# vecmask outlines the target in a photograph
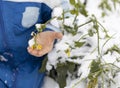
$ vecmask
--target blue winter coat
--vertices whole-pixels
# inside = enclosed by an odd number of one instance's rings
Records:
[[[43,23],[50,19],[51,17],[51,8],[47,6],[47,5],[43,3],[27,2],[18,2],[2,1],[0,0],[0,55],[7,59],[9,61],[0,61],[0,88],[41,88],[41,87],[43,83],[43,79],[45,74],[38,71],[41,66],[42,61],[44,58],[45,57],[40,57],[38,58],[31,55],[27,52],[28,42],[28,41],[31,37],[31,35],[30,35],[32,31],[35,31],[35,24],[38,23]],[[51,30],[47,28],[46,28],[46,30]]]

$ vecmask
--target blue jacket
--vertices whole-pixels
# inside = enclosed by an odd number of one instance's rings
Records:
[[[43,23],[50,19],[51,17],[51,15],[52,9],[45,4],[44,3],[28,2],[18,2],[2,1],[0,0],[0,55],[4,57],[8,61],[0,61],[0,88],[41,88],[42,84],[43,84],[43,80],[45,73],[41,73],[38,71],[41,66],[42,60],[44,59],[44,55],[43,57],[35,57],[31,55],[27,52],[28,42],[28,41],[31,37],[31,35],[30,35],[32,31],[35,31],[35,24],[38,23]],[[51,30],[47,28],[46,28],[45,30]]]

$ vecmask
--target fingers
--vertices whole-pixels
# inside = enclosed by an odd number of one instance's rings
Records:
[[[40,38],[48,38],[48,37],[56,39],[62,39],[63,35],[61,32],[57,32],[49,31],[45,31],[47,32],[43,32],[39,33],[37,37]]]
[[[40,50],[36,50],[29,47],[27,49],[30,54],[37,57],[40,57],[46,54],[52,50],[52,49],[48,47],[44,49]]]
[[[54,39],[62,39],[63,35],[62,33],[58,32],[44,32],[40,33],[37,37],[39,37],[37,39],[37,43],[42,45],[42,49],[40,50],[34,49],[30,47],[27,48],[28,52],[32,55],[38,57],[42,56],[46,54],[51,51],[53,47],[53,43]]]
[[[63,35],[62,33],[58,32],[54,32],[55,39],[62,39]]]
[[[34,50],[30,47],[27,48],[27,49],[30,54],[37,57],[40,57],[38,51],[39,50]]]
[[[48,47],[44,48],[46,49],[39,50],[38,55],[38,56],[42,56],[50,52],[51,50],[53,50]]]

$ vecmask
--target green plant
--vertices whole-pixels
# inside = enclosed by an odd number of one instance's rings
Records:
[[[106,88],[104,85],[106,84],[108,88],[110,88],[111,83],[115,83],[113,79],[120,70],[120,68],[114,63],[108,63],[102,58],[110,52],[111,54],[115,52],[119,54],[120,54],[120,48],[116,45],[114,45],[110,48],[105,51],[107,52],[103,52],[104,47],[113,37],[114,36],[110,36],[108,32],[104,26],[98,21],[95,15],[89,16],[89,14],[87,12],[85,5],[79,0],[70,0],[70,4],[74,8],[68,11],[63,11],[63,13],[61,17],[55,17],[53,18],[49,21],[44,24],[42,24],[41,28],[38,29],[38,32],[46,27],[46,24],[55,18],[56,19],[62,22],[61,29],[64,35],[70,34],[70,35],[74,37],[74,36],[79,35],[79,39],[74,40],[70,40],[74,43],[65,42],[65,44],[69,47],[65,50],[60,50],[56,51],[57,53],[62,52],[66,54],[66,58],[61,56],[57,58],[56,57],[57,63],[54,65],[51,64],[52,69],[48,72],[48,75],[54,79],[59,84],[60,88],[64,88],[66,85],[66,81],[67,77],[71,77],[69,78],[74,79],[82,76],[80,75],[85,73],[81,73],[79,76],[76,74],[81,67],[81,63],[77,62],[74,62],[78,60],[77,59],[81,60],[86,58],[84,58],[84,55],[79,54],[81,55],[71,56],[72,49],[73,50],[77,50],[78,48],[82,48],[86,46],[92,46],[88,43],[87,42],[87,38],[91,37],[96,36],[97,40],[97,45],[95,49],[92,51],[88,53],[91,54],[95,52],[97,52],[97,54],[96,58],[90,58],[91,64],[90,62],[89,71],[89,75],[88,73],[87,77],[83,78],[74,84],[72,87],[73,88],[82,81],[85,80],[87,80],[86,86],[88,87],[86,88],[95,88],[98,86],[100,86],[100,88]],[[105,16],[106,12],[103,11],[109,10],[107,11],[112,11],[112,9],[108,1],[109,0],[102,0],[99,6],[99,8],[101,8],[103,10],[102,15]],[[84,23],[80,24],[77,22],[78,18],[79,15],[83,15],[88,21]],[[48,61],[48,58],[44,59],[40,72],[45,72],[46,70],[46,65]],[[71,16],[75,19],[72,21],[73,25],[67,25],[65,24],[65,20],[71,18]],[[82,27],[87,26],[90,25],[86,34],[81,34],[78,32],[82,31]],[[105,40],[102,46],[100,46],[100,44],[102,39],[100,33],[100,32],[104,33],[104,38],[106,41]],[[115,9],[116,7],[116,3],[117,5],[120,1],[118,0],[111,0],[111,1],[114,6]],[[66,17],[65,14],[68,13],[72,15]],[[119,62],[119,58],[118,60],[117,58],[115,62]],[[108,76],[110,74],[112,75],[112,78]],[[62,59],[64,59],[64,60],[62,63]]]

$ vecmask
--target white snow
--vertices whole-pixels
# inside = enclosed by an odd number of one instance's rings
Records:
[[[34,39],[33,37],[32,40],[31,38],[28,42],[28,45],[31,47],[35,44]]]
[[[46,76],[44,82],[44,84],[42,88],[59,88],[58,84],[52,79],[50,77]]]
[[[87,40],[83,40],[81,41],[85,41],[91,44],[93,46],[91,47],[87,47],[85,46],[81,48],[77,48],[73,50],[70,51],[70,56],[77,56],[82,55],[84,56],[83,59],[79,58],[72,60],[68,57],[64,51],[69,48],[69,45],[74,46],[74,45],[73,41],[77,41],[83,35],[87,33],[87,29],[91,26],[89,25],[84,26],[86,27],[81,27],[80,32],[83,28],[83,30],[81,34],[78,34],[73,37],[72,35],[68,34],[66,34],[64,35],[62,40],[56,43],[55,47],[48,55],[48,62],[46,67],[49,71],[51,69],[50,65],[56,66],[57,62],[58,63],[57,59],[58,57],[62,57],[61,62],[63,62],[67,60],[65,59],[66,57],[68,61],[70,61],[81,64],[81,66],[78,71],[78,76],[81,75],[81,77],[74,80],[72,80],[69,78],[67,78],[67,86],[64,88],[86,88],[86,82],[81,80],[87,77],[89,73],[90,68],[90,64],[92,60],[97,58],[97,50],[94,49],[97,47],[97,40],[96,35],[90,38],[87,38]],[[94,0],[94,3],[93,0],[88,0],[87,7],[88,12],[91,16],[93,13],[99,21],[107,30],[109,35],[114,35],[106,44],[103,49],[103,53],[104,52],[109,48],[111,48],[115,43],[119,48],[120,46],[120,40],[119,42],[120,37],[119,33],[120,33],[119,29],[120,29],[119,25],[120,21],[120,11],[119,6],[117,6],[116,11],[109,12],[109,15],[103,18],[101,16],[101,10],[97,8],[98,5],[100,1],[98,0]],[[116,61],[116,57],[118,60],[120,56],[118,53],[113,53],[112,56],[109,52],[108,54],[103,56],[102,58],[104,63],[113,63],[117,66],[120,67],[120,63]],[[43,87],[44,88],[59,88],[57,83],[51,79],[47,77],[45,79],[45,83]],[[109,88],[116,88],[120,87],[120,73],[117,73],[117,76],[114,78],[112,79],[117,83],[115,84],[112,83],[112,86]],[[87,21],[89,19],[84,18],[83,16],[79,16],[78,19],[78,23],[81,24]],[[68,19],[65,19],[65,24],[72,27],[73,17],[72,17]],[[101,49],[103,45],[106,41],[103,36],[106,35],[101,32],[100,31],[101,38],[102,38],[100,43],[100,47]],[[109,77],[112,78],[111,74],[108,74]],[[107,84],[106,85],[105,83],[104,88],[107,88]],[[93,51],[94,50],[96,51],[92,53],[89,53]],[[55,14],[58,16],[59,12]],[[57,26],[59,26],[59,23],[57,23]],[[60,12],[61,14],[61,9]]]
[[[52,13],[52,17],[61,17],[63,12],[63,9],[61,7],[58,7],[54,8]]]

